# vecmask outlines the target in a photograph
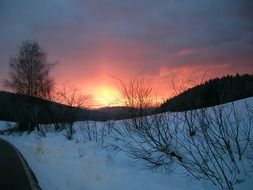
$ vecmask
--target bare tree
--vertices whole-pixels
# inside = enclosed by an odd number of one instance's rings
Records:
[[[49,96],[53,86],[53,80],[48,76],[52,68],[53,64],[49,63],[47,59],[46,53],[42,50],[38,43],[33,41],[26,41],[22,43],[18,55],[17,55],[10,58],[10,74],[9,79],[5,80],[4,83],[5,87],[6,87],[17,93],[23,94],[35,97],[43,98],[47,98]]]
[[[182,161],[178,163],[188,171],[193,176],[197,179],[203,179],[208,180],[221,188],[234,189],[234,185],[245,179],[250,171],[249,164],[253,162],[249,157],[251,150],[250,144],[252,141],[252,123],[251,118],[252,116],[248,109],[239,105],[235,106],[232,102],[231,104],[185,112],[181,119],[183,123],[179,128],[177,134],[171,130],[171,133],[176,141],[171,142],[171,148],[177,144],[178,148],[177,149],[178,154],[182,155]],[[237,106],[241,107],[239,112]]]
[[[124,129],[116,129],[115,134],[117,138],[122,137],[123,147],[134,159],[141,161],[147,166],[153,168],[162,168],[168,171],[172,171],[171,167],[176,164],[184,168],[188,174],[198,180],[207,180],[222,189],[226,188],[232,190],[235,184],[239,183],[246,178],[251,169],[253,163],[252,156],[252,144],[253,140],[252,131],[252,105],[248,104],[243,106],[231,104],[223,105],[211,108],[206,108],[178,113],[166,113],[155,115],[143,115],[124,121]],[[140,88],[144,85],[134,85],[126,86],[125,84],[123,94],[127,94],[126,101],[128,103],[136,102],[136,93],[144,96],[140,100],[144,100],[149,90]],[[138,101],[143,105],[138,107],[145,109],[146,105],[144,101]]]
[[[67,131],[67,137],[68,139],[72,139],[74,132],[75,132],[73,126],[74,122],[78,119],[79,112],[81,108],[88,99],[88,96],[85,96],[80,93],[77,88],[73,87],[68,87],[64,86],[61,88],[57,89],[57,93],[56,91],[57,97],[57,101],[62,103],[66,105],[65,110],[63,110],[64,114],[64,120],[65,120],[67,125],[68,125],[66,129]]]
[[[124,149],[130,154],[133,159],[144,161],[145,165],[153,168],[157,168],[163,166],[169,170],[169,166],[173,163],[173,158],[177,158],[178,160],[182,160],[182,157],[170,146],[170,142],[172,138],[169,128],[173,124],[173,120],[171,121],[165,115],[159,114],[152,114],[153,107],[156,99],[153,93],[153,89],[150,83],[142,77],[138,76],[127,84],[120,80],[122,96],[125,102],[125,106],[128,107],[131,112],[131,118],[127,120],[123,120],[124,129],[116,129],[114,130],[116,138],[122,137],[121,140],[124,141],[128,137],[128,142],[124,145]]]
[[[151,113],[153,110],[154,102],[156,99],[153,93],[153,89],[151,84],[148,80],[143,77],[138,75],[127,83],[119,79],[117,79],[119,84],[119,88],[125,105],[128,111],[128,116],[129,114],[131,118],[131,122],[128,125],[138,130],[142,129],[145,120],[147,115]]]
[[[10,66],[9,64],[10,69],[9,78],[4,81],[4,86],[14,92],[21,94],[39,98],[48,99],[50,95],[53,85],[53,81],[49,74],[52,68],[53,64],[48,62],[46,53],[42,50],[38,43],[34,41],[26,41],[22,43],[22,44],[17,55],[10,58]],[[21,110],[17,110],[21,114],[26,113],[26,121],[19,121],[20,126],[27,126],[25,128],[32,130],[36,125],[39,131],[38,118],[38,112],[39,108],[34,99],[27,106],[26,104],[27,109],[25,111]]]

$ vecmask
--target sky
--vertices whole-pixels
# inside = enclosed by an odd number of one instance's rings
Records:
[[[138,75],[148,79],[153,86],[158,99],[166,99],[173,94],[172,84],[188,86],[210,78],[239,73],[253,73],[253,0],[247,0],[121,0],[22,0],[0,0],[0,81],[8,77],[9,67],[9,58],[17,54],[20,46],[24,40],[36,40],[47,54],[49,62],[57,62],[51,74],[57,85],[63,85],[74,86],[92,98],[92,106],[106,106],[113,105],[119,97],[116,78],[126,81],[130,80]]]

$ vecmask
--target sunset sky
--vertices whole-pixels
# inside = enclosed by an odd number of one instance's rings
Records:
[[[154,87],[157,97],[166,99],[172,94],[171,89],[172,80],[175,84],[188,83],[194,81],[199,82],[205,75],[205,80],[227,74],[244,73],[253,73],[253,0],[247,0],[71,0],[0,0],[0,81],[8,76],[9,58],[17,53],[19,45],[25,40],[36,40],[47,53],[50,61],[58,63],[51,73],[57,85],[63,84],[78,87],[83,93],[92,96],[92,106],[104,106],[115,105],[119,97],[119,93],[116,86],[115,77],[127,81],[139,74],[147,78]]]

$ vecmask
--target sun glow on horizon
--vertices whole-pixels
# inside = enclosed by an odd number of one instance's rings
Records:
[[[94,89],[92,94],[93,100],[93,107],[100,107],[115,106],[119,106],[123,105],[123,104],[121,100],[121,94],[117,89],[110,86],[104,85],[103,86],[99,86]]]

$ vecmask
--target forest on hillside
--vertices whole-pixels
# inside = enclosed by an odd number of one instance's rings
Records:
[[[180,94],[167,100],[163,103],[162,103],[160,107],[160,111],[183,111],[201,108],[206,107],[213,106],[241,99],[253,96],[253,74],[246,74],[242,75],[236,74],[235,76],[229,75],[225,76],[221,78],[217,78],[211,79],[205,82],[187,90]]]

